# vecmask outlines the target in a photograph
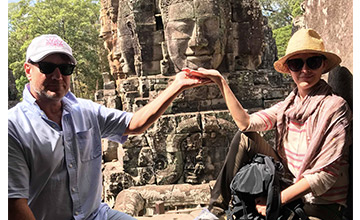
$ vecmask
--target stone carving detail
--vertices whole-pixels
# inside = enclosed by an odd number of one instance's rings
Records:
[[[156,203],[160,201],[163,202],[166,209],[175,209],[178,207],[183,207],[192,208],[198,205],[206,205],[210,198],[210,190],[214,185],[214,181],[209,182],[211,183],[196,185],[184,184],[157,186],[152,185],[136,187],[131,187],[127,190],[121,191],[118,195],[116,200],[115,209],[124,211],[124,212],[134,216],[142,215],[145,209],[150,215],[153,211]]]
[[[267,107],[284,98],[290,90],[290,83],[289,79],[274,71],[272,65],[276,57],[276,46],[266,19],[262,17],[258,2],[254,0],[103,0],[101,12],[101,35],[109,52],[110,73],[103,76],[111,81],[103,79],[108,88],[98,92],[99,102],[108,103],[119,103],[115,99],[121,100],[119,104],[111,105],[123,110],[134,112],[152,100],[171,83],[175,74],[185,67],[195,68],[202,67],[218,69],[225,77],[238,99],[250,112]],[[220,90],[214,85],[186,90],[177,97],[159,120],[142,135],[132,136],[121,146],[104,140],[104,200],[112,206],[119,202],[114,199],[120,190],[124,195],[131,192],[124,189],[130,186],[140,186],[150,184],[162,185],[179,184],[206,184],[215,179],[220,170],[226,155],[228,146],[237,129],[227,109]],[[133,203],[132,213],[141,214],[140,210],[143,206],[141,202]],[[119,196],[117,200],[123,200],[123,196]],[[115,94],[108,97],[104,94]]]

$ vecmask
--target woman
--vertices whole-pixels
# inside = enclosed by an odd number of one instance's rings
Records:
[[[218,71],[202,69],[190,72],[191,76],[206,78],[217,84],[222,93],[231,114],[240,131],[235,137],[226,159],[212,192],[209,210],[214,213],[227,209],[230,199],[230,182],[240,167],[247,162],[257,153],[267,154],[282,162],[294,179],[294,184],[281,192],[281,205],[285,204],[302,197],[305,203],[305,212],[314,219],[342,219],[342,210],[346,205],[346,201],[349,181],[348,170],[349,145],[351,144],[351,125],[352,115],[348,105],[344,99],[334,94],[330,86],[321,79],[321,75],[329,71],[338,65],[342,61],[336,54],[326,51],[321,37],[313,29],[301,29],[295,33],[289,41],[285,56],[274,63],[274,67],[278,72],[291,74],[296,87],[286,99],[270,108],[249,115],[236,98],[223,77]],[[274,148],[269,145],[256,133],[251,131],[266,131],[274,128],[277,132],[277,142]],[[256,207],[260,214],[265,215],[266,207],[266,198],[257,198]]]

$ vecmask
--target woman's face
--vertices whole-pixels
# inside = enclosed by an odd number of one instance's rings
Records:
[[[300,70],[298,71],[294,71],[289,68],[290,73],[300,92],[302,94],[306,95],[314,85],[318,83],[324,70],[326,67],[326,60],[321,60],[321,64],[318,68],[314,69],[310,68],[306,62],[306,60],[312,57],[322,56],[320,54],[312,53],[304,53],[302,54],[298,54],[293,56],[288,59],[288,61],[291,60],[299,59],[303,60],[304,64]]]
[[[212,4],[205,0],[185,0],[185,1],[168,6],[168,19],[165,25],[165,38],[170,58],[174,64],[176,72],[186,67],[196,69],[200,67],[207,68],[217,68],[220,64],[224,56],[226,41],[226,30],[225,23],[223,20],[225,16],[220,12],[218,5]]]

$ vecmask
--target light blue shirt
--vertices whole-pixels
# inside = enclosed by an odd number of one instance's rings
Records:
[[[106,138],[113,141],[123,143],[127,137],[123,135],[131,119],[133,114],[114,109],[110,109],[91,101],[77,98],[70,92],[63,98],[62,128],[48,118],[36,103],[34,98],[29,91],[29,85],[26,85],[23,94],[23,101],[8,111],[8,198],[27,198],[29,205],[37,220],[46,219],[54,220],[79,219],[88,219],[101,220],[106,219],[108,207],[105,203],[101,203],[102,182],[101,163],[102,157],[101,138]]]

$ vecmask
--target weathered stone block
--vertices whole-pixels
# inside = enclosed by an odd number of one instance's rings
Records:
[[[95,101],[102,101],[104,97],[104,94],[103,90],[97,90],[95,94]]]
[[[104,83],[104,88],[105,90],[110,89],[116,89],[116,86],[114,81],[112,81]]]
[[[144,73],[144,75],[156,75],[160,73],[160,61],[144,61],[142,64],[143,69]]]
[[[264,89],[262,90],[264,99],[279,99],[284,97],[284,93],[285,93],[284,89],[275,89],[267,90],[269,89]]]
[[[104,178],[103,197],[105,202],[107,202],[111,208],[113,207],[115,203],[115,199],[119,192],[130,187],[135,185],[135,182],[132,177],[128,174],[124,172],[119,162],[110,162],[104,164],[104,169],[103,174]]]
[[[179,20],[190,17],[193,17],[193,12],[186,9],[194,7],[191,4],[193,3],[189,1],[184,1],[184,2],[173,4],[169,7],[169,14],[175,14],[177,15],[176,20]],[[169,20],[170,23],[173,20]]]
[[[103,154],[103,158],[104,162],[110,162],[118,159],[117,156],[117,148],[119,147],[119,143],[113,142],[106,139],[104,139],[102,140]]]
[[[132,79],[123,80],[121,85],[120,86],[120,91],[122,92],[137,91],[139,86],[139,82],[137,78],[130,78]]]
[[[259,99],[255,100],[242,100],[241,103],[242,106],[247,109],[252,108],[263,108],[263,101]]]
[[[104,97],[111,96],[116,96],[117,94],[116,90],[112,89],[108,90],[103,90],[103,93]]]

